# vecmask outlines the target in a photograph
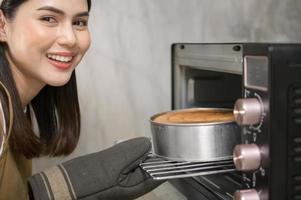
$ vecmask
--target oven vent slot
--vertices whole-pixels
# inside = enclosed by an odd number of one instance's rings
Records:
[[[183,161],[183,162],[159,159],[151,155],[153,158],[146,161],[140,164],[143,170],[144,170],[155,180],[164,180],[178,178],[182,178],[198,176],[203,175],[215,174],[228,172],[235,171],[235,167],[232,159],[228,160],[215,161],[209,162],[189,162]]]
[[[301,106],[301,98],[295,98],[294,101],[295,104],[300,104]]]
[[[296,108],[292,111],[294,111],[294,114],[299,115],[297,114],[301,114],[301,106],[300,108]]]
[[[301,118],[294,118],[294,122],[297,124],[301,124]]]
[[[297,95],[301,95],[301,88],[295,88],[294,90],[294,94]]]
[[[291,147],[293,159],[294,162],[293,163],[292,162],[293,166],[297,167],[297,166],[301,165],[301,137],[295,137],[292,141],[292,147]],[[299,134],[297,133],[295,132],[295,134]]]
[[[297,137],[294,139],[294,143],[296,143],[298,145],[297,143],[300,143],[301,146],[301,137]]]
[[[301,160],[301,143],[298,143],[296,142],[295,145],[294,149],[293,147],[294,161],[296,162],[300,162]],[[295,139],[295,140],[293,141],[299,141]]]
[[[301,195],[293,195],[293,199],[290,200],[301,200]]]
[[[295,87],[294,89],[293,87],[292,94],[292,111],[293,119],[294,123],[299,125],[300,123],[301,125],[301,87]]]

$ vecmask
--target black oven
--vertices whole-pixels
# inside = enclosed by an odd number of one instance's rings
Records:
[[[178,109],[194,107],[233,108],[236,121],[241,127],[242,142],[235,147],[233,158],[237,171],[227,173],[170,180],[173,185],[189,199],[203,199],[218,200],[223,199],[266,200],[301,200],[301,44],[273,44],[251,43],[227,44],[195,44],[177,43],[172,46],[172,109]]]

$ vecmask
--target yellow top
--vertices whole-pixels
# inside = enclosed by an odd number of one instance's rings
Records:
[[[0,81],[0,88],[4,95],[5,93],[8,103],[8,108],[9,116],[8,127],[6,127],[6,122],[1,101],[0,102],[0,112],[2,116],[0,119],[0,200],[23,200],[29,199],[28,194],[26,179],[31,175],[31,160],[26,159],[24,156],[16,153],[13,153],[9,147],[8,140],[12,130],[13,116],[12,104],[10,95],[8,91],[4,85]]]

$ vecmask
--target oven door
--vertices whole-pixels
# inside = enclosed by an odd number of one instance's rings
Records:
[[[234,44],[217,45],[195,44],[174,44],[172,48],[172,109],[179,109],[197,107],[224,108],[233,108],[236,100],[242,97],[242,57],[241,46]],[[169,180],[172,185],[173,185],[190,200],[199,199],[209,200],[232,199],[235,191],[244,187],[242,177],[239,172],[230,172],[228,173],[200,176],[189,178]]]

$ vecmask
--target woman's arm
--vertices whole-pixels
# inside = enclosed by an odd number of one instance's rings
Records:
[[[150,191],[162,183],[161,181],[155,181],[138,166],[147,156],[151,148],[151,144],[149,138],[136,138],[123,142],[119,143],[105,150],[70,160],[62,164],[43,171],[29,178],[29,181],[35,200],[43,200],[54,199],[58,200],[63,199],[103,199],[107,200],[114,199],[114,200],[119,199],[125,200],[134,199]]]

